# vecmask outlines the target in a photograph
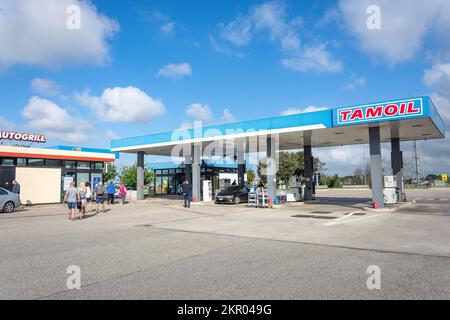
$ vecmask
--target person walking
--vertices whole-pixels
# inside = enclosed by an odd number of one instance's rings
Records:
[[[96,212],[99,213],[100,211],[99,209],[101,205],[102,209],[101,212],[104,212],[105,208],[104,201],[104,194],[105,192],[103,184],[100,182],[96,185],[95,189],[96,205]]]
[[[184,207],[190,208],[191,199],[192,189],[192,185],[190,184],[188,180],[185,180],[182,186],[183,195],[184,199]]]
[[[80,196],[78,190],[75,186],[75,182],[71,181],[69,187],[66,191],[66,193],[63,202],[68,204],[68,209],[69,219],[73,221],[74,221],[75,209],[77,205],[77,202],[80,201]]]
[[[13,180],[12,183],[13,186],[11,192],[14,193],[21,195],[20,194],[20,184],[15,180]]]
[[[122,205],[124,205],[126,201],[127,189],[125,185],[123,184],[122,184],[119,190],[120,200],[121,198]]]
[[[79,192],[79,197],[80,199],[78,203],[79,214],[80,220],[84,219],[86,214],[86,210],[87,200],[86,196],[87,192],[87,187],[86,189],[85,183],[80,183]]]
[[[86,191],[86,203],[87,203],[85,208],[85,212],[91,212],[92,210],[92,195],[91,184],[88,182],[85,183]]]
[[[107,185],[106,188],[106,190],[108,198],[108,205],[110,204],[114,204],[115,186],[112,180],[110,180]]]
[[[13,180],[12,183],[13,186],[11,192],[17,194],[18,194],[19,202],[20,203],[19,208],[22,208],[22,204],[20,198],[20,191],[21,187],[19,183],[15,180]]]

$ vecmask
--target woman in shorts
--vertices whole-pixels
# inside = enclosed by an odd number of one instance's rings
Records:
[[[103,184],[101,182],[97,184],[95,188],[96,204],[96,212],[98,213],[100,212],[99,208],[101,207],[101,212],[103,213],[105,209],[104,198],[104,194],[105,192]]]
[[[68,209],[69,219],[73,221],[78,200],[79,202],[80,200],[80,196],[78,190],[75,186],[75,182],[71,181],[73,182],[70,182],[70,185],[66,191],[66,193],[63,202],[68,204]]]
[[[85,183],[86,191],[86,200],[87,204],[85,210],[85,212],[91,212],[92,210],[92,193],[91,186],[89,182],[87,182]]]
[[[80,200],[79,201],[79,207],[78,205],[80,220],[85,219],[87,200],[86,195],[87,191],[86,188],[85,183],[80,183],[80,186],[78,191]]]

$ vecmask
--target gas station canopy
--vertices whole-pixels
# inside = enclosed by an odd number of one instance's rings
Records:
[[[388,142],[397,137],[402,141],[434,139],[443,138],[445,134],[444,124],[433,103],[428,96],[414,98],[404,99],[341,107],[320,111],[246,121],[184,130],[179,129],[169,132],[112,140],[111,145],[111,151],[118,152],[132,153],[143,152],[154,155],[170,156],[174,146],[181,145],[187,145],[202,142],[203,148],[211,142],[222,141],[234,144],[237,138],[248,140],[258,136],[279,135],[279,150],[291,150],[300,149],[307,145],[313,147],[326,147],[359,144],[365,144],[369,142],[369,127],[380,127],[380,142]]]

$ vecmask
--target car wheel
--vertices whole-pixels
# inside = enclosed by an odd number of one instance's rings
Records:
[[[6,213],[10,213],[14,211],[14,203],[10,201],[6,203],[5,203],[3,207],[3,212]]]
[[[240,198],[237,196],[235,196],[234,199],[234,204],[239,204],[240,202]]]

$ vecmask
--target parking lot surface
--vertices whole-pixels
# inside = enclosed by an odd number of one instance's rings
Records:
[[[181,200],[154,199],[137,203],[109,206],[107,213],[91,214],[83,221],[68,221],[65,208],[57,205],[30,208],[11,214],[0,215],[0,244],[1,258],[0,299],[351,299],[407,299],[450,298],[450,201],[449,190],[408,190],[408,197],[415,202],[380,211],[370,210],[370,192],[363,190],[318,191],[318,201],[303,204],[293,203],[274,209],[255,209],[242,205],[197,204],[188,209],[183,208]],[[81,268],[81,289],[68,290],[67,285],[67,268],[74,265]],[[381,289],[369,289],[366,283],[370,275],[366,270],[372,265],[380,268]]]

